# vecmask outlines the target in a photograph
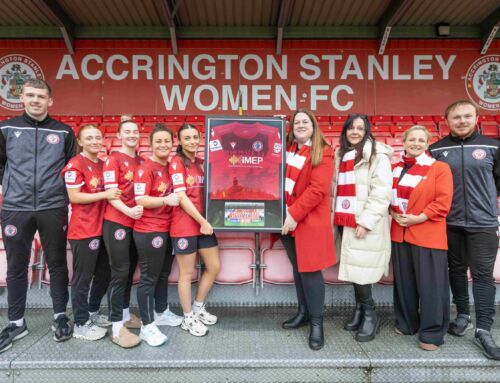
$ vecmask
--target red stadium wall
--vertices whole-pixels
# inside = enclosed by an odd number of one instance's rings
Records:
[[[307,107],[322,115],[343,115],[353,112],[361,112],[373,115],[440,115],[449,103],[457,99],[471,99],[481,107],[481,114],[497,114],[500,109],[500,42],[495,41],[486,56],[479,55],[479,42],[472,40],[392,40],[383,56],[377,54],[377,41],[329,41],[323,40],[285,41],[282,56],[275,56],[275,41],[226,40],[222,41],[187,40],[179,42],[179,55],[172,56],[169,42],[158,40],[98,40],[76,41],[76,55],[69,56],[62,41],[34,40],[2,40],[0,46],[0,115],[14,114],[23,107],[18,100],[19,85],[23,78],[38,76],[53,85],[55,104],[50,113],[57,115],[116,115],[126,113],[137,115],[197,114],[235,114],[238,106],[238,88],[245,114],[289,113],[292,108]]]

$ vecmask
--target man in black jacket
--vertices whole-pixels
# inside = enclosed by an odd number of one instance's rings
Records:
[[[473,327],[469,313],[469,302],[467,268],[471,270],[476,317],[475,343],[488,358],[500,360],[500,351],[490,333],[495,314],[494,300],[495,296],[495,286],[493,274],[499,241],[498,234],[498,215],[497,200],[500,189],[500,141],[483,136],[476,131],[478,116],[477,108],[469,101],[457,101],[449,106],[444,113],[451,134],[430,146],[430,152],[435,159],[448,163],[452,170],[454,182],[454,195],[451,209],[447,219],[448,255],[449,278],[457,313],[456,319],[449,324],[448,333],[457,336],[462,336]]]
[[[0,166],[4,167],[2,182],[3,198],[1,216],[2,234],[7,256],[8,315],[10,323],[0,334],[0,353],[10,348],[14,340],[20,339],[29,333],[24,318],[28,281],[28,268],[32,244],[35,232],[39,231],[51,278],[50,292],[53,301],[54,317],[53,328],[55,341],[68,340],[72,334],[72,326],[66,314],[66,308],[68,300],[68,276],[66,256],[66,231],[68,223],[68,202],[64,183],[60,173],[64,166],[75,153],[76,145],[75,135],[70,127],[51,118],[48,114],[48,109],[53,103],[50,86],[42,80],[30,79],[24,83],[21,98],[25,108],[23,114],[12,119],[0,122]]]

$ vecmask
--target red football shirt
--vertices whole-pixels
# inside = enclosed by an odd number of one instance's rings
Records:
[[[168,164],[165,166],[148,158],[142,164],[137,167],[134,177],[134,192],[136,201],[145,196],[158,197],[162,197],[172,193],[172,186],[170,181],[170,177],[168,173]],[[170,224],[172,215],[172,207],[168,206],[161,206],[157,208],[144,208],[144,212],[141,218],[135,221],[134,230],[140,232],[168,232],[170,228]]]
[[[279,129],[259,123],[251,124],[233,123],[212,127],[209,145],[210,181],[210,199],[253,200],[278,200],[280,195],[279,183],[280,175],[280,164],[282,160],[282,142]]]
[[[112,188],[117,188],[122,191],[121,198],[122,202],[129,207],[136,206],[133,183],[135,170],[143,161],[141,156],[132,157],[120,152],[113,152],[107,159],[103,167],[103,176],[105,189]],[[132,228],[134,226],[135,220],[122,213],[110,204],[107,204],[103,219],[110,221]]]
[[[204,179],[203,160],[196,158],[189,168],[185,167],[183,159],[180,155],[176,155],[170,162],[169,173],[170,173],[174,192],[185,191],[186,195],[193,203],[199,212],[203,215],[204,205],[203,195],[204,189]],[[201,235],[199,224],[179,206],[173,208],[172,223],[170,233],[172,237],[180,237]]]
[[[99,159],[96,163],[89,159],[82,154],[78,154],[70,160],[62,170],[62,174],[67,188],[79,188],[82,193],[96,193],[104,191],[104,185],[102,175],[103,161]],[[103,200],[87,204],[81,204],[71,203],[72,212],[69,223],[67,238],[78,240],[100,236],[102,235],[102,227],[104,211],[107,201]]]

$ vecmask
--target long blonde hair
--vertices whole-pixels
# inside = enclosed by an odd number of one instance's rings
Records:
[[[317,121],[314,115],[309,109],[302,108],[295,111],[292,118],[291,122],[292,126],[290,128],[287,138],[287,147],[291,146],[295,139],[293,131],[293,127],[295,118],[298,113],[303,113],[308,116],[312,123],[313,129],[313,133],[311,139],[311,147],[310,151],[312,167],[316,167],[322,162],[323,149],[329,145],[320,129]]]

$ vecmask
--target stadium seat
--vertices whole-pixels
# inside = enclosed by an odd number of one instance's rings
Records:
[[[165,117],[165,122],[167,123],[171,122],[182,123],[185,121],[186,117],[187,116],[181,115],[169,115]],[[204,119],[203,120],[204,122]]]
[[[102,117],[102,123],[116,124],[116,125],[120,123],[121,119],[121,116],[115,115],[108,115]]]
[[[446,122],[444,121],[442,121],[438,123],[438,127],[439,131],[441,134],[441,136],[445,136],[449,134],[450,131],[448,126]]]
[[[493,115],[479,115],[478,120],[479,123],[486,121],[495,121],[495,116]]]
[[[339,263],[338,263],[334,265],[324,270],[323,269],[323,274],[324,280],[326,284],[333,284],[337,285],[342,284],[348,284],[351,282],[340,281],[338,278],[339,267]]]
[[[401,133],[403,133],[412,126],[410,125],[405,125],[397,124],[399,125],[394,125],[390,127],[390,130],[393,135],[396,136],[396,134]]]
[[[195,115],[193,116],[186,116],[185,121],[190,124],[196,125],[200,125],[205,123],[205,116],[203,115]]]
[[[82,116],[80,122],[80,124],[95,124],[99,125],[102,121],[102,116]]]
[[[386,143],[392,147],[402,147],[403,143],[402,137],[400,136],[398,137],[390,137],[386,138]]]
[[[255,251],[255,238],[238,237],[238,233],[234,233],[234,237],[225,237],[217,236],[219,244],[219,252],[221,264],[221,269],[216,278],[215,282],[219,284],[244,284],[252,282],[255,287],[255,270],[256,266]]]
[[[445,119],[443,115],[435,115],[434,114],[433,119],[436,124],[438,124],[443,121],[445,121]]]
[[[324,124],[325,125],[329,125],[330,123],[330,116],[318,115],[319,116],[315,116],[317,121],[320,125]]]
[[[434,122],[434,119],[432,115],[414,115],[412,118],[414,123],[418,124],[422,124],[424,122]]]
[[[79,116],[58,116],[58,119],[62,122],[66,124],[72,123],[77,124],[79,124],[81,120],[81,117]]]
[[[294,284],[293,273],[293,269],[285,250],[280,240],[274,243],[272,249],[270,246],[270,239],[263,237],[264,238],[261,242],[261,262],[260,266],[261,270],[261,287],[264,283],[277,284]]]
[[[391,116],[383,115],[375,115],[371,117],[371,121],[373,125],[391,125],[392,123],[392,118]]]
[[[389,266],[389,275],[385,276],[385,275],[382,277],[378,283],[383,284],[393,284],[394,280],[394,277],[392,263],[390,263]]]
[[[413,120],[412,116],[394,116],[393,115],[392,120],[395,125],[413,125]]]
[[[498,127],[496,121],[483,121],[481,122],[480,123],[481,131],[483,135],[495,138],[499,136],[499,132]]]

